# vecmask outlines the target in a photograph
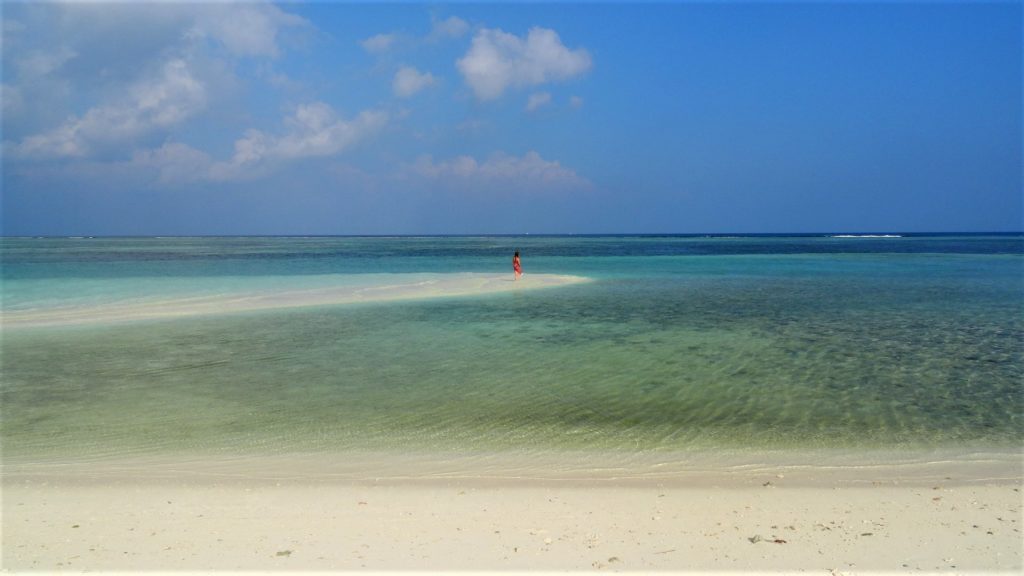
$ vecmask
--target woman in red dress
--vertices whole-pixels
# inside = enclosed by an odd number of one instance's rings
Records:
[[[519,252],[515,250],[514,256],[512,261],[513,265],[514,273],[514,279],[517,280],[521,277],[522,273],[521,265],[520,261]]]

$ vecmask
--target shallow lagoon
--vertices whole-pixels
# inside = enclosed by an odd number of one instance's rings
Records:
[[[5,313],[172,297],[218,296],[338,283],[366,283],[371,274],[508,273],[512,249],[521,249],[526,273],[584,275],[590,282],[540,290],[432,299],[259,310],[162,320],[3,329],[3,449],[7,461],[53,458],[89,459],[168,454],[252,455],[366,450],[543,454],[567,450],[623,453],[846,449],[1013,448],[1024,439],[1024,259],[1021,236],[901,238],[763,237],[723,238],[649,237],[42,239],[3,239]]]

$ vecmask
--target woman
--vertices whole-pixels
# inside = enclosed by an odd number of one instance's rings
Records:
[[[515,251],[512,262],[514,271],[514,279],[517,280],[521,277],[522,273],[521,265],[520,261],[519,252]]]

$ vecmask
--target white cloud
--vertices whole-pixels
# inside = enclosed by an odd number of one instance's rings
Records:
[[[166,129],[180,123],[203,109],[207,99],[206,88],[193,74],[184,60],[172,59],[164,63],[153,77],[144,78],[128,88],[126,96],[120,101],[91,108],[80,117],[71,116],[63,124],[48,132],[27,137],[12,149],[16,155],[33,157],[87,156],[99,146],[133,139],[158,129]]]
[[[32,50],[25,55],[15,60],[15,65],[20,79],[43,77],[49,75],[77,56],[77,52],[66,46],[62,46],[53,49],[41,50]]]
[[[569,102],[570,106],[575,109],[578,109],[582,107],[584,103],[584,101],[581,97],[577,96],[571,96]]]
[[[113,3],[72,2],[36,4],[24,9],[29,25],[5,22],[4,31],[15,30],[13,37],[4,36],[5,61],[16,74],[4,87],[4,113],[11,115],[5,125],[11,141],[3,143],[5,151],[19,157],[107,157],[129,153],[139,140],[163,133],[167,136],[180,125],[239,93],[233,57],[278,57],[285,30],[310,26],[308,22],[267,2],[224,3]]]
[[[221,1],[209,2],[134,2],[84,1],[35,3],[32,18],[26,17],[30,28],[24,35],[25,43],[45,47],[68,44],[81,53],[81,62],[75,61],[80,73],[91,73],[93,66],[115,68],[135,66],[139,62],[166,55],[167,48],[207,50],[207,44],[221,47],[234,56],[276,56],[280,54],[282,40],[290,29],[311,29],[311,24],[300,16],[286,12],[273,3],[264,1],[226,2]]]
[[[491,126],[490,122],[479,118],[469,118],[456,125],[456,129],[459,133],[466,134],[474,134],[472,135],[480,134]]]
[[[81,141],[79,134],[79,126],[83,123],[79,119],[71,118],[64,124],[46,133],[30,136],[24,139],[21,143],[8,145],[5,141],[5,152],[17,157],[41,158],[86,156],[87,152],[87,145]]]
[[[477,33],[467,54],[457,61],[457,67],[480,100],[491,100],[500,97],[507,88],[534,86],[553,81],[567,79],[582,74],[591,68],[592,61],[588,52],[582,48],[571,50],[564,46],[556,32],[547,28],[531,28],[525,39],[496,29],[484,29]]]
[[[424,42],[430,43],[459,38],[466,34],[470,25],[460,18],[453,16],[443,20],[432,17],[432,25],[431,30],[425,37],[417,37],[396,32],[377,34],[358,42],[367,52],[379,55],[394,50],[400,46],[404,48],[415,47]]]
[[[385,52],[393,46],[397,39],[397,34],[378,34],[360,42],[360,45],[368,52],[377,54]]]
[[[460,38],[469,31],[469,24],[464,20],[455,16],[452,16],[444,20],[432,19],[432,28],[430,33],[427,37],[427,41],[437,41],[445,39],[453,39]]]
[[[2,31],[3,40],[11,36],[20,34],[26,31],[27,27],[23,23],[8,17],[4,19],[0,25],[0,31]]]
[[[365,111],[350,121],[339,118],[332,108],[320,101],[298,107],[293,115],[284,120],[285,128],[282,134],[276,135],[253,129],[246,131],[242,137],[235,141],[233,157],[225,161],[216,161],[206,153],[181,143],[166,143],[159,149],[134,152],[131,163],[135,167],[157,170],[160,183],[175,184],[205,181],[231,181],[253,179],[263,175],[281,163],[308,157],[327,157],[336,155],[376,132],[388,121],[385,113],[374,111]]]
[[[529,112],[533,112],[544,106],[550,104],[551,100],[551,94],[547,92],[538,92],[530,95],[527,101],[526,110]]]
[[[411,96],[422,90],[435,84],[436,80],[433,75],[428,72],[422,73],[418,72],[415,68],[404,66],[395,74],[392,85],[394,93],[400,97],[406,98]]]
[[[348,121],[339,118],[330,106],[321,102],[299,106],[294,116],[285,121],[289,129],[283,137],[272,139],[270,150],[272,154],[286,158],[333,155],[348,147],[369,134],[376,131],[387,122],[387,113],[376,111],[364,111],[355,118]]]
[[[179,122],[192,114],[205,104],[205,88],[191,73],[185,61],[178,59],[167,62],[163,67],[162,74],[154,83],[141,83],[132,90],[135,109],[131,113],[133,119],[145,124],[151,124],[158,126],[168,126]]]
[[[422,156],[410,167],[409,172],[417,176],[431,180],[442,181],[456,185],[511,187],[525,191],[533,190],[566,189],[587,189],[592,185],[573,170],[562,166],[559,162],[544,160],[536,151],[531,151],[520,157],[498,152],[481,163],[471,156],[459,156],[448,161],[435,162],[431,156]]]
[[[262,56],[275,57],[279,55],[278,39],[281,32],[287,28],[308,25],[307,21],[299,16],[284,12],[272,4],[266,3],[247,3],[212,3],[198,7],[195,23],[189,33],[195,36],[214,38],[222,44],[233,54],[241,56]]]
[[[158,149],[154,150],[137,151],[132,158],[132,164],[142,167],[154,168],[158,171],[160,182],[166,184],[177,184],[206,180],[209,176],[213,162],[208,154],[181,143],[168,143]]]
[[[323,157],[337,154],[380,130],[388,121],[387,113],[377,111],[364,111],[352,120],[345,120],[339,117],[328,104],[316,102],[298,107],[294,115],[285,120],[286,131],[280,135],[272,135],[256,129],[249,130],[233,144],[235,151],[231,161],[215,163],[210,170],[211,179],[228,180],[244,177],[247,171],[269,162],[292,160],[309,157]]]
[[[23,99],[20,91],[17,87],[7,84],[0,84],[0,105],[2,105],[2,113],[6,116],[17,113],[23,107]]]

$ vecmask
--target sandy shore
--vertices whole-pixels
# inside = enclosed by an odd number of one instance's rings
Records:
[[[193,473],[167,468],[137,475],[113,466],[91,475],[85,467],[5,467],[3,482],[3,568],[10,571],[236,570],[279,571],[419,570],[530,571],[806,571],[821,573],[896,572],[1019,573],[1022,566],[1022,509],[1020,465],[1013,461],[941,461],[908,467],[893,465],[849,468],[765,467],[658,477],[484,478],[461,477],[375,478],[225,474],[216,466],[187,466]]]
[[[279,289],[265,292],[123,301],[84,306],[23,310],[8,310],[0,313],[0,324],[5,329],[22,327],[70,325],[148,320],[275,309],[452,297],[477,296],[564,286],[589,281],[585,277],[550,274],[528,274],[515,281],[512,274],[451,273],[447,274],[407,274],[367,275],[371,282],[348,283],[312,289]]]

